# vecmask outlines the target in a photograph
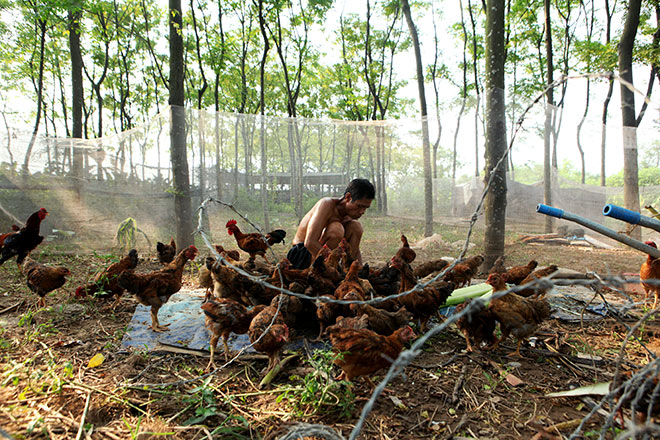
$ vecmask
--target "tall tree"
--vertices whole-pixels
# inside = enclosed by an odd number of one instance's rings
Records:
[[[424,235],[427,237],[433,235],[433,206],[432,179],[430,159],[430,147],[426,100],[425,95],[424,79],[421,55],[421,50],[417,30],[413,21],[408,0],[402,0],[402,7],[405,18],[409,28],[415,53],[417,80],[420,103],[420,113],[422,122],[423,144],[424,175],[425,225]]]
[[[36,57],[38,60],[37,77],[34,85],[37,101],[37,109],[35,117],[35,122],[31,138],[28,145],[23,163],[22,170],[23,175],[27,176],[29,172],[29,163],[34,144],[35,144],[42,114],[43,100],[43,84],[45,57],[45,46],[47,26],[48,24],[46,19],[42,17],[38,9],[38,5],[32,4],[29,1],[26,6],[31,9],[30,13],[34,18],[34,30],[39,34],[38,47],[34,49],[30,58],[30,65]],[[34,69],[29,70],[34,71]]]
[[[638,123],[636,119],[634,91],[629,87],[633,85],[633,49],[640,20],[641,0],[629,0],[623,31],[619,45],[619,76],[623,80],[620,85],[623,134],[624,207],[633,211],[640,212],[638,173],[637,128]],[[639,239],[641,235],[640,228],[634,228],[632,236]]]
[[[551,0],[544,0],[545,37],[546,57],[546,73],[547,81],[545,117],[544,126],[544,203],[547,205],[552,205],[552,195],[553,173],[551,158],[551,139],[553,131],[554,99],[554,88],[550,86],[554,83],[553,75],[554,73],[553,56],[552,35],[552,26],[550,6]],[[553,216],[545,216],[545,232],[552,232],[554,224]]]
[[[484,209],[486,230],[484,240],[484,268],[490,268],[497,257],[503,254],[506,219],[506,196],[507,192],[505,158],[506,148],[505,88],[505,55],[504,30],[505,4],[504,0],[486,0],[486,24],[485,28],[486,42],[485,54],[486,58],[485,71],[486,105],[486,183],[492,179],[491,185],[485,199]]]
[[[189,181],[189,172],[186,147],[184,73],[184,55],[183,34],[181,0],[169,0],[169,34],[170,68],[169,85],[171,113],[170,148],[173,176],[176,230],[177,236],[177,247],[181,249],[193,244],[192,214]]]
[[[83,77],[83,60],[80,40],[81,34],[82,4],[82,0],[70,0],[68,13],[69,27],[69,46],[71,57],[71,75],[72,97],[72,135],[73,139],[82,138],[83,130],[83,123],[82,118],[84,94]],[[83,165],[83,154],[81,149],[74,145],[73,152],[72,175],[79,178],[82,177]],[[78,194],[80,194],[80,179],[75,179]]]

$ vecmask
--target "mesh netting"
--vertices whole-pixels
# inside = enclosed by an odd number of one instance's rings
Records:
[[[193,208],[210,196],[235,204],[259,224],[264,218],[262,190],[266,192],[268,218],[291,228],[319,197],[341,195],[348,181],[358,176],[370,179],[377,187],[377,198],[369,214],[424,218],[424,189],[421,121],[413,120],[359,123],[266,117],[186,110],[188,160]],[[30,149],[31,133],[13,129],[0,133],[0,224],[0,231],[45,205],[51,213],[43,226],[50,240],[72,244],[84,250],[109,249],[119,224],[130,216],[151,242],[138,237],[137,248],[174,236],[172,172],[170,165],[170,111],[165,111],[144,125],[118,135],[89,140],[76,140],[38,135]],[[483,190],[483,122],[481,116],[466,112],[460,116],[447,112],[441,116],[442,134],[438,143],[438,120],[429,120],[431,147],[438,146],[433,168],[434,218],[442,222],[461,222],[470,216]],[[543,183],[529,177],[529,170],[542,165],[544,109],[539,106],[526,114],[513,145],[508,174],[508,229],[529,232],[542,231],[544,219],[534,211],[537,204],[543,201]],[[556,138],[558,167],[578,172],[583,167],[578,148],[577,126],[581,126],[579,146],[583,149],[585,170],[591,176],[600,174],[603,127],[598,120],[581,121],[581,109],[555,109],[558,133]],[[554,176],[553,205],[608,225],[601,212],[606,203],[623,204],[623,188],[579,184],[563,173]],[[617,173],[623,164],[622,136],[616,113],[612,111],[605,141],[608,173]],[[658,146],[658,130],[638,128],[636,141],[641,152]],[[642,207],[660,200],[660,186],[640,187]],[[658,105],[650,104],[646,125],[657,125]],[[226,218],[211,219],[211,228],[220,227]],[[75,155],[81,156],[82,170],[74,170]],[[454,173],[451,158],[456,146],[457,166]],[[515,124],[510,122],[509,137]]]

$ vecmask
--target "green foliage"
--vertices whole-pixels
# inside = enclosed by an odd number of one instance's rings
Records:
[[[334,414],[340,417],[350,417],[353,411],[355,398],[349,382],[343,381],[334,381],[333,376],[333,362],[342,355],[329,350],[317,350],[307,362],[313,371],[301,378],[293,375],[290,379],[294,381],[301,381],[303,387],[289,388],[277,398],[278,403],[286,399],[293,406],[298,415],[305,415]]]
[[[209,386],[210,382],[213,378],[213,376],[209,376],[202,385],[194,388],[188,392],[188,396],[184,399],[194,410],[195,416],[190,418],[183,423],[185,425],[193,425],[198,424],[208,418],[219,414],[217,403],[213,389]]]

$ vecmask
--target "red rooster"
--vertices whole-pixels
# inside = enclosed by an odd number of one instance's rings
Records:
[[[259,233],[250,233],[246,234],[240,231],[237,225],[237,221],[233,219],[228,221],[226,225],[229,235],[234,235],[237,242],[238,247],[249,254],[251,261],[255,259],[256,255],[260,255],[270,264],[266,256],[266,251],[271,245],[283,242],[286,235],[286,231],[279,229],[275,230],[268,233],[263,236]]]

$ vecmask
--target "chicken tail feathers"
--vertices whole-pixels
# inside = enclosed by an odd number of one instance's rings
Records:
[[[271,245],[279,243],[284,243],[284,239],[286,236],[286,231],[285,231],[281,229],[277,229],[272,231],[267,234],[266,235],[267,241],[269,245]]]

